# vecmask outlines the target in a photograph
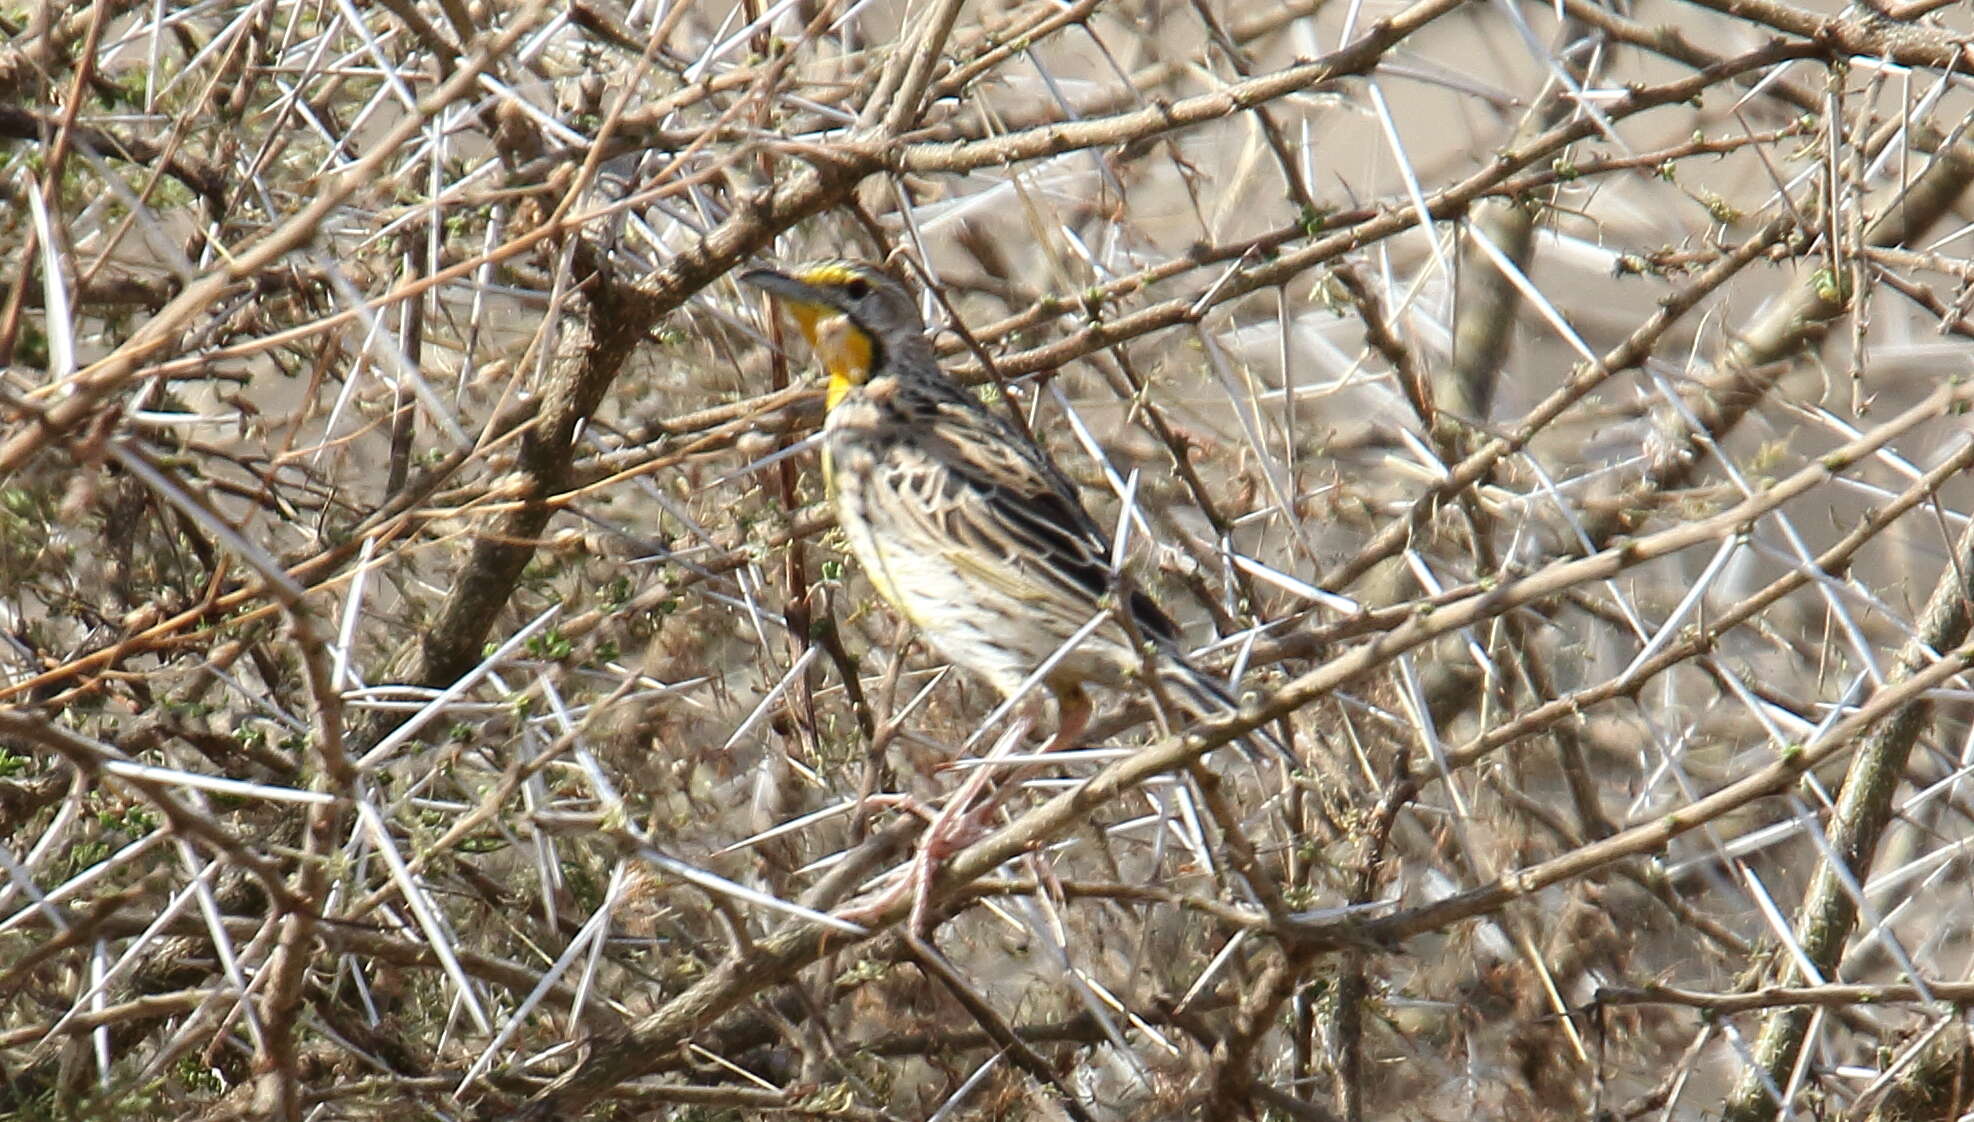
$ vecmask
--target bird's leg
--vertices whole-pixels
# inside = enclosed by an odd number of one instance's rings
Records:
[[[1017,789],[1031,776],[1041,770],[1040,764],[1030,763],[1016,768],[993,783],[990,767],[981,766],[941,812],[940,819],[932,824],[915,860],[912,879],[914,898],[909,931],[924,933],[929,915],[929,889],[938,865],[990,831],[994,813],[1007,794]],[[1080,685],[1057,690],[1058,727],[1055,734],[1037,753],[1046,754],[1070,748],[1080,742],[1094,709]],[[969,808],[970,802],[992,784],[980,806]],[[1032,715],[1024,718],[1023,735],[1034,720]],[[1009,737],[1002,743],[1018,743],[1020,737]]]
[[[1057,692],[1058,727],[1054,736],[1037,751],[1036,755],[1043,755],[1075,747],[1086,730],[1093,712],[1088,696],[1079,686],[1072,686]],[[965,813],[962,826],[975,834],[961,841],[954,851],[975,839],[987,828],[989,817],[1006,796],[1043,769],[1041,764],[1030,762],[1005,772],[981,806]],[[968,800],[955,799],[949,806],[964,809]],[[985,775],[989,769],[979,768],[975,778]]]
[[[956,852],[985,833],[990,825],[992,814],[1007,795],[1040,770],[1040,764],[1029,763],[1008,771],[995,781],[991,767],[979,767],[941,813],[942,822],[934,822],[928,834],[925,848],[944,847],[943,856]],[[1094,710],[1087,694],[1078,684],[1056,690],[1058,725],[1056,734],[1036,752],[1043,755],[1073,747],[1080,741]],[[969,809],[969,805],[991,782],[992,788],[978,807]],[[1035,720],[1033,713],[1022,718],[1021,728],[1023,736]],[[1020,737],[1008,736],[1001,743],[1018,744]]]
[[[940,862],[982,838],[993,828],[993,815],[1003,800],[1043,768],[1032,761],[1002,776],[978,807],[967,810],[978,786],[983,786],[991,768],[975,768],[966,785],[939,814],[944,822],[934,822],[926,832],[926,840],[918,849],[918,857],[912,863],[912,932],[923,935],[932,909],[932,878],[940,867]],[[1075,748],[1081,742],[1094,710],[1081,684],[1056,691],[1056,733],[1035,755],[1045,755]],[[1026,723],[1034,723],[1033,717],[1026,717]]]
[[[865,801],[874,805],[896,807],[918,815],[928,822],[927,834],[921,839],[908,874],[869,902],[837,913],[837,917],[862,924],[876,919],[909,892],[913,894],[913,930],[921,930],[927,907],[927,889],[939,863],[981,835],[981,812],[990,811],[998,799],[991,794],[979,810],[969,814],[968,807],[993,785],[994,769],[985,763],[975,768],[966,781],[935,813],[908,795],[874,795]],[[1034,712],[1023,712],[997,742],[989,760],[1024,740],[1036,720]]]
[[[996,744],[995,749],[976,767],[959,790],[943,805],[938,817],[931,823],[920,853],[936,850],[939,858],[951,855],[978,838],[985,824],[985,817],[1000,801],[1003,786],[996,783],[992,760],[1001,754],[1004,747],[1009,749],[1021,743],[1035,722],[1035,713],[1029,712],[1021,715]],[[984,792],[987,796],[977,809],[968,809]]]
[[[1055,735],[1040,751],[1041,755],[1075,747],[1080,741],[1087,728],[1093,712],[1093,707],[1087,694],[1080,685],[1073,685],[1057,691],[1058,727]]]
[[[915,855],[909,875],[872,902],[837,914],[841,918],[860,923],[875,919],[908,892],[913,896],[908,930],[921,935],[928,931],[930,916],[930,889],[940,864],[990,831],[993,813],[1009,793],[1042,768],[1033,762],[1014,769],[996,781],[994,768],[984,761],[932,819]],[[1058,724],[1056,732],[1037,754],[1048,754],[1078,745],[1094,712],[1087,694],[1078,684],[1056,690]],[[1037,716],[1032,711],[1021,716],[1004,736],[988,759],[1000,754],[1000,747],[1017,745],[1033,726]],[[902,804],[921,814],[923,808]]]

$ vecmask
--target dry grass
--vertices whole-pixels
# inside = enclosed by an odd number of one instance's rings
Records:
[[[1959,1117],[1970,1098],[1969,708],[1971,296],[1968,14],[1924,0],[1861,16],[1748,0],[1607,7],[1167,0],[487,4],[0,5],[0,864],[0,1115],[28,1118],[1579,1118]],[[1240,716],[1162,730],[1142,697],[1108,696],[1087,756],[1059,760],[930,886],[934,929],[916,940],[902,894],[862,926],[832,916],[906,867],[920,821],[869,795],[944,798],[1005,728],[991,690],[937,662],[871,594],[835,532],[808,453],[820,396],[739,266],[833,255],[883,259],[926,291],[950,369],[1034,429],[1104,519],[1132,524],[1138,577],[1250,700]],[[1267,721],[1294,745],[1293,771],[1222,746]]]

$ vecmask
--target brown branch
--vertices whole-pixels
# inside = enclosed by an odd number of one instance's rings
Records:
[[[1836,983],[1793,987],[1773,986],[1738,992],[1702,992],[1656,983],[1635,987],[1613,986],[1600,988],[1593,1001],[1601,1005],[1661,1004],[1694,1008],[1721,1015],[1789,1006],[1833,1007],[1941,1003],[1963,1006],[1974,1005],[1974,983],[1927,980],[1923,989],[1913,984],[1850,984]]]
[[[384,166],[396,158],[398,148],[425,127],[428,120],[453,104],[476,82],[480,73],[532,27],[544,3],[533,0],[499,33],[486,36],[460,71],[419,103],[419,112],[407,115],[376,141],[376,147],[336,178],[279,227],[229,258],[226,265],[198,278],[108,356],[77,373],[67,384],[67,396],[56,404],[26,416],[14,435],[0,445],[0,478],[15,470],[50,440],[61,437],[91,417],[108,397],[130,384],[142,371],[140,365],[171,345],[194,317],[207,311],[222,291],[238,281],[254,276],[314,238],[318,228],[351,194],[371,186]]]
[[[1716,515],[1641,538],[1624,547],[1549,568],[1407,623],[1276,689],[1259,708],[1206,721],[1106,767],[1099,775],[1025,813],[1008,826],[950,859],[927,891],[933,904],[944,904],[958,887],[1083,824],[1100,808],[1154,776],[1188,766],[1212,751],[1383,666],[1400,653],[1577,584],[1600,579],[1730,532],[1875,452],[1888,440],[1959,402],[1974,401],[1974,387],[1942,387],[1917,406],[1757,496]],[[1503,878],[1493,884],[1379,920],[1350,919],[1294,926],[1281,934],[1305,952],[1407,937],[1497,910],[1509,902],[1630,855],[1657,849],[1667,841],[1792,782],[1809,767],[1845,748],[1856,732],[1974,661],[1974,649],[1936,664],[1907,682],[1881,690],[1813,745],[1656,821]],[[572,1116],[622,1081],[636,1077],[690,1034],[766,987],[786,982],[845,937],[792,921],[716,967],[703,979],[597,1052],[516,1115],[519,1122],[538,1122]],[[883,909],[873,922],[889,927],[904,921],[915,902],[900,898]]]
[[[1789,358],[1822,336],[1827,327],[1850,307],[1849,278],[1818,269],[1801,272],[1784,297],[1772,302],[1758,319],[1733,335],[1686,406],[1692,417],[1670,417],[1662,427],[1674,430],[1654,452],[1644,477],[1618,497],[1599,503],[1584,521],[1585,534],[1599,545],[1635,528],[1642,510],[1689,482],[1710,446],[1716,446],[1773,390],[1790,367]],[[1898,246],[1920,237],[1974,185],[1974,147],[1952,145],[1939,150],[1928,168],[1887,204],[1865,233],[1868,246]]]
[[[1942,29],[1891,24],[1880,20],[1837,18],[1770,0],[1691,0],[1697,6],[1826,44],[1832,58],[1859,56],[1878,58],[1904,66],[1950,70],[1967,68],[1971,57],[1968,44]]]
[[[217,208],[223,208],[227,202],[228,179],[221,170],[184,154],[166,155],[164,147],[139,137],[121,135],[95,127],[70,124],[65,131],[71,144],[97,155],[143,165],[156,164],[162,158],[162,170]],[[0,138],[19,140],[38,140],[61,127],[63,122],[20,106],[0,105]]]
[[[1461,0],[1418,0],[1409,7],[1368,27],[1356,40],[1320,60],[1280,69],[1209,93],[1097,118],[1040,126],[981,141],[908,145],[894,160],[896,170],[915,173],[960,172],[1059,155],[1081,149],[1143,142],[1183,128],[1214,121],[1346,76],[1364,73],[1375,67],[1387,51],[1420,28],[1462,6]]]
[[[494,531],[478,540],[425,642],[411,680],[436,687],[452,683],[478,662],[484,637],[503,608],[553,510],[544,500],[567,487],[575,431],[594,411],[652,324],[786,229],[842,199],[876,165],[867,159],[850,158],[820,163],[745,206],[693,248],[677,256],[663,273],[631,289],[598,268],[588,275],[593,339],[577,358],[561,367],[547,391],[538,421],[523,438],[519,465],[528,499]]]
[[[1869,732],[1850,761],[1832,823],[1826,829],[1830,845],[1795,916],[1796,939],[1805,962],[1826,977],[1834,975],[1857,920],[1858,905],[1853,884],[1868,876],[1879,840],[1891,819],[1892,799],[1901,782],[1913,746],[1932,721],[1933,703],[1917,696]],[[1917,632],[1902,650],[1880,693],[1884,694],[1954,660],[1940,655],[1966,642],[1974,614],[1974,522],[1955,546],[1918,624]],[[1779,1107],[1769,1087],[1786,1086],[1811,1024],[1808,1009],[1792,1008],[1768,1017],[1755,1048],[1755,1065],[1743,1074],[1723,1117],[1731,1122],[1760,1122],[1775,1117]]]

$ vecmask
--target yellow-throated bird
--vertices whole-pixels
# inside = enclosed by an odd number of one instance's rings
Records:
[[[1087,683],[1126,688],[1150,674],[1158,698],[1195,717],[1233,709],[1230,694],[1184,659],[1173,622],[1143,594],[1122,586],[1112,568],[1110,541],[1042,450],[939,370],[914,300],[899,283],[871,264],[829,260],[785,272],[754,269],[740,278],[773,294],[790,311],[828,376],[822,465],[841,528],[874,587],[948,659],[984,677],[1005,696],[1013,696],[1040,666],[1055,660],[1040,678],[1058,702],[1058,730],[1044,752],[1074,745],[1090,717]]]

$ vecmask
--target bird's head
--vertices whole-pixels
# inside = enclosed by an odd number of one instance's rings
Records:
[[[831,408],[902,350],[924,347],[923,326],[915,301],[897,281],[871,264],[831,259],[786,271],[755,269],[739,278],[774,295],[793,317],[829,377],[826,402]]]

